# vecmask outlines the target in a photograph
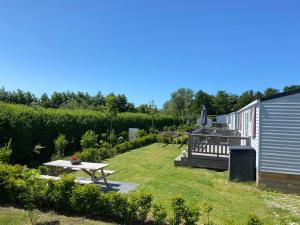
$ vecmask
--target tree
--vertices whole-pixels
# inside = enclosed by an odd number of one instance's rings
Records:
[[[247,105],[253,101],[262,97],[262,93],[260,92],[256,92],[255,94],[253,90],[248,90],[250,91],[246,91],[239,96],[235,105],[234,106],[233,111],[236,111],[242,108]]]
[[[267,88],[264,92],[264,97],[265,97],[277,94],[280,92],[278,89],[271,88]]]
[[[173,115],[173,116],[181,118],[182,120],[183,121],[189,117],[192,112],[192,108],[193,98],[194,94],[192,90],[187,88],[181,88],[171,94],[171,99],[167,102],[164,105],[164,111],[168,113]]]
[[[235,95],[229,94],[224,91],[218,91],[217,94],[214,99],[214,106],[216,109],[216,114],[219,115],[223,114],[227,114],[234,110],[234,105],[236,104],[237,100],[237,96]]]
[[[49,106],[50,108],[50,100],[47,94],[45,93],[43,93],[40,98],[40,104],[43,106],[48,108]]]
[[[285,92],[291,91],[298,90],[300,89],[300,85],[291,85],[289,86],[285,86],[283,89],[284,93]]]
[[[105,101],[104,112],[106,116],[109,120],[110,121],[109,136],[111,136],[112,132],[113,124],[113,120],[118,114],[118,107],[115,95],[111,95],[113,94],[106,96]],[[110,145],[111,143],[111,137],[110,139]]]
[[[205,104],[208,114],[215,114],[215,109],[213,103],[213,99],[214,97],[201,90],[195,94],[195,96],[193,106],[193,110],[196,115],[200,114],[201,106]]]

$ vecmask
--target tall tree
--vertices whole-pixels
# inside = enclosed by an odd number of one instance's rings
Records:
[[[215,114],[215,109],[213,103],[214,99],[213,101],[214,96],[212,96],[201,90],[197,92],[196,93],[194,98],[193,109],[193,110],[196,115],[200,113],[201,106],[205,104],[208,114]]]
[[[256,92],[256,93],[252,90],[251,90],[243,92],[243,93],[239,96],[235,105],[234,106],[233,111],[236,111],[242,108],[253,101],[262,97],[264,95],[260,92]]]
[[[234,109],[234,105],[235,105],[237,101],[237,97],[236,95],[228,94],[227,92],[223,91],[218,91],[214,99],[214,106],[216,109],[216,114],[219,115],[223,114],[227,114],[233,111]]]
[[[165,103],[164,105],[164,109],[165,111],[170,113],[177,117],[181,118],[183,121],[189,117],[192,113],[192,108],[193,98],[194,94],[192,90],[187,88],[181,88],[171,94],[171,98],[170,101]]]

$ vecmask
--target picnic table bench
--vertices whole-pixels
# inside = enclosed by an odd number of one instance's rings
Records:
[[[44,163],[43,165],[51,167],[61,168],[61,170],[57,171],[56,175],[58,175],[61,173],[65,172],[78,171],[82,171],[89,175],[91,179],[89,180],[77,178],[75,182],[83,184],[85,184],[97,182],[102,179],[108,189],[109,187],[107,180],[107,176],[108,176],[114,173],[116,171],[109,170],[105,170],[103,169],[109,165],[109,164],[98,163],[82,162],[82,163],[78,165],[74,165],[70,162],[72,161],[64,160],[55,160],[55,161]],[[56,176],[44,175],[43,174],[40,178],[47,179],[59,180],[60,178]],[[100,173],[100,176],[97,175],[97,173]]]

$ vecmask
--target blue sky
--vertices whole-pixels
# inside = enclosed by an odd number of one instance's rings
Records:
[[[133,102],[138,105],[153,100],[160,106],[168,99],[171,92],[181,87],[187,87],[196,90],[202,89],[212,94],[219,90],[223,90],[238,94],[247,89],[262,90],[270,86],[280,89],[287,84],[300,84],[300,1],[295,0],[279,1],[239,1],[221,0],[199,1],[125,0],[106,1],[98,0],[42,0],[11,1],[0,0],[0,85],[10,90],[20,89],[29,90],[38,95],[44,92],[51,93],[55,91],[82,91],[94,94],[100,89],[105,95],[111,92],[123,93]]]

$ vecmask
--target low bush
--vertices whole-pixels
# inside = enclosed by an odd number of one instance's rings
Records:
[[[126,152],[130,150],[145,146],[157,142],[157,137],[155,134],[151,134],[140,138],[138,138],[132,141],[126,141],[121,144],[117,145],[114,147],[115,151],[117,154]]]
[[[173,216],[170,220],[170,224],[173,225],[179,225],[183,223],[183,224],[188,225],[196,225],[200,217],[200,212],[198,207],[189,207],[185,204],[185,200],[179,195],[176,195],[171,201],[171,205],[173,212]]]
[[[100,143],[100,147],[96,148],[88,148],[76,153],[76,156],[83,161],[94,162],[101,162],[101,161],[114,156],[114,155],[126,152],[136,148],[142,147],[156,142],[157,140],[156,135],[152,134],[142,137],[143,138],[138,138],[132,141],[126,141],[112,148],[112,146],[106,142],[102,142]]]
[[[165,207],[163,203],[158,203],[153,205],[152,213],[154,221],[155,224],[157,225],[161,225],[165,224],[167,216],[167,212]]]
[[[124,194],[112,192],[110,193],[104,193],[97,185],[87,185],[83,186],[79,185],[74,182],[74,177],[66,176],[59,181],[47,180],[42,180],[38,178],[36,170],[30,169],[20,166],[12,166],[5,164],[0,164],[0,189],[1,201],[8,203],[14,203],[24,207],[30,205],[43,209],[53,210],[66,213],[76,213],[76,215],[95,216],[105,217],[130,224],[135,223],[143,223],[147,218],[152,206],[152,195],[145,193],[136,193]]]
[[[64,152],[67,145],[69,143],[64,134],[61,134],[54,140],[55,150],[54,158],[57,159],[64,157]]]
[[[80,143],[83,149],[84,148],[95,148],[97,145],[97,140],[98,136],[94,131],[90,130],[86,132],[85,132],[80,141]]]

